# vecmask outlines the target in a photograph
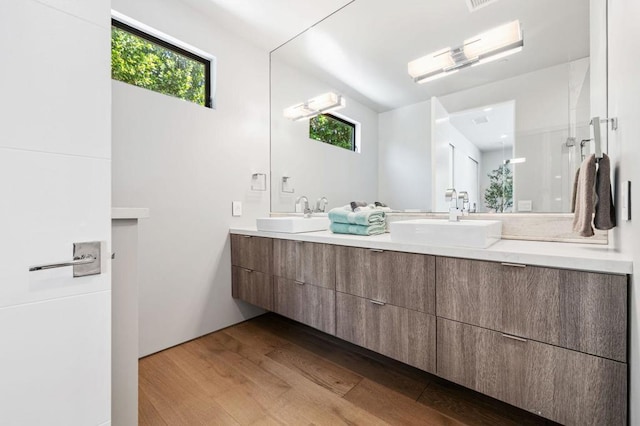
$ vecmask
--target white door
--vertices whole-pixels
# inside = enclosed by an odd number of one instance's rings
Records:
[[[105,258],[109,258],[110,230],[110,78],[109,74],[110,2],[103,0],[1,0],[0,5],[0,91],[2,95],[0,115],[0,425],[101,425],[110,423],[110,261],[103,262],[103,274],[73,279],[71,267],[29,272],[29,266],[71,260],[73,242],[102,241],[107,247]]]

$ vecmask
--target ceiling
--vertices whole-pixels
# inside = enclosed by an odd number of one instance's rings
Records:
[[[499,0],[471,13],[465,0],[395,0],[355,0],[339,12],[272,53],[272,60],[280,60],[328,83],[335,89],[380,112],[423,101],[433,96],[441,96],[573,60],[589,56],[589,2],[585,0]],[[499,25],[516,19],[520,19],[524,36],[524,47],[523,51],[502,60],[476,67],[464,69],[453,75],[421,85],[414,83],[407,73],[407,62],[446,47],[457,47],[466,39]]]
[[[449,122],[481,151],[488,151],[500,149],[513,146],[515,137],[515,100],[503,103],[491,105],[486,105],[481,107],[454,113],[449,116]]]
[[[214,24],[234,33],[256,45],[271,51],[344,6],[354,0],[328,0],[314,1],[282,0],[181,0],[209,17]]]

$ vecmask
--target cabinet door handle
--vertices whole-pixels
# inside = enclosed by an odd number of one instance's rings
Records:
[[[379,306],[385,306],[386,304],[386,303],[379,301],[374,300],[370,300],[371,303]]]
[[[374,249],[372,248],[368,250],[372,251],[370,252],[381,253],[385,251],[381,249]]]
[[[526,265],[522,264],[508,263],[501,263],[502,266],[514,267],[521,268],[526,268]]]
[[[251,273],[254,271],[246,268],[243,268],[243,270],[247,273]]]
[[[502,333],[501,335],[506,338],[526,343],[527,341],[528,340],[515,336],[514,336],[507,334]]]
[[[243,235],[244,238],[252,238],[252,236],[248,235]]]
[[[305,285],[305,283],[301,281],[295,281],[296,284],[301,285]]]

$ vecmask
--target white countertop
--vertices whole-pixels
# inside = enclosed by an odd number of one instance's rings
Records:
[[[502,240],[485,249],[458,247],[439,247],[426,245],[404,244],[391,241],[390,233],[373,236],[364,236],[337,234],[327,231],[322,231],[294,234],[258,231],[254,228],[231,228],[229,233],[281,239],[304,241],[365,248],[369,248],[452,257],[482,260],[571,269],[596,272],[623,274],[631,274],[633,262],[631,257],[604,246],[568,243],[528,241],[516,240]]]
[[[145,218],[148,218],[150,213],[148,208],[117,207],[111,208],[111,216],[112,220],[133,220]]]

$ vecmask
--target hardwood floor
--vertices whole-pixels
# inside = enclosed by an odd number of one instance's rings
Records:
[[[270,313],[141,359],[139,363],[139,425],[420,425],[556,425],[551,422],[400,363],[322,333],[274,314]]]

